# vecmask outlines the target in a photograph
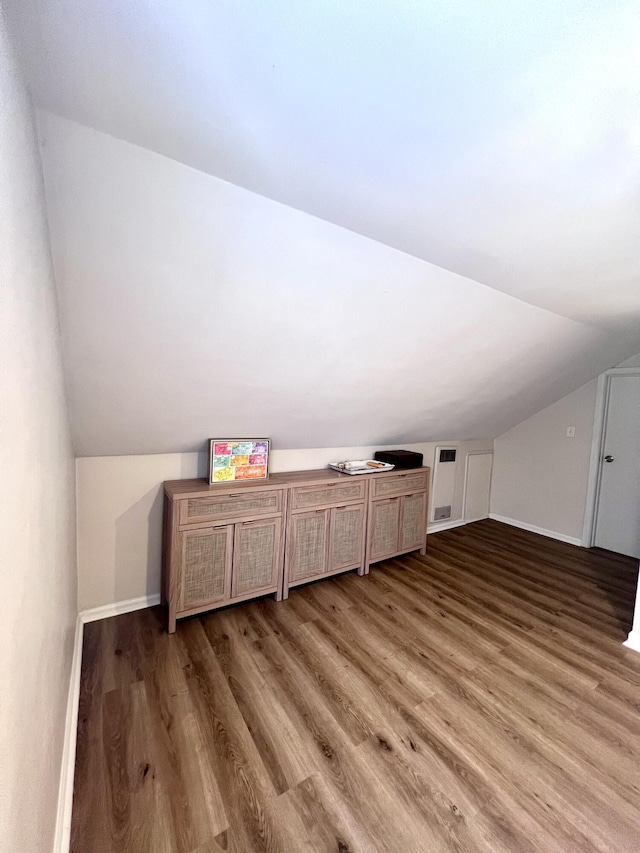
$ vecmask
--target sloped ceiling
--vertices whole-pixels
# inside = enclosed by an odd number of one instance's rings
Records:
[[[494,436],[640,348],[639,130],[635,121],[640,45],[635,4],[588,1],[332,3],[184,0],[8,0],[8,13],[42,118],[43,157],[76,444],[80,455],[191,450],[210,434],[269,434],[281,448]]]

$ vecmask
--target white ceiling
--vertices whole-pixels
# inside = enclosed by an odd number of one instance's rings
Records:
[[[637,95],[640,84],[640,20],[636,0],[415,0],[301,3],[293,0],[8,0],[10,15],[38,104],[53,112],[134,143],[565,316],[616,329],[640,326],[640,138]]]
[[[42,152],[76,450],[81,455],[167,452],[199,448],[209,434],[267,434],[281,447],[342,446],[495,436],[640,349],[640,135],[636,100],[640,79],[640,23],[635,0],[508,0],[478,3],[422,0],[306,3],[264,0],[3,0],[41,116]]]

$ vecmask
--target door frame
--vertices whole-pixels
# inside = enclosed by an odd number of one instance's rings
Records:
[[[611,378],[617,376],[640,376],[640,367],[630,367],[626,368],[613,368],[606,371],[598,377],[588,482],[582,540],[582,547],[590,548],[594,545],[598,503],[600,495],[601,467],[601,459],[604,448],[605,428],[608,411]]]

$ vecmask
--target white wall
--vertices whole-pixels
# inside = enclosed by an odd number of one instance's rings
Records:
[[[626,360],[617,366],[623,368],[634,367],[640,367],[640,353]]]
[[[80,456],[126,455],[199,451],[208,435],[269,435],[279,448],[402,444],[454,436],[460,439],[493,438],[630,354],[622,336],[558,316],[391,248],[202,173],[154,153],[49,114],[41,114],[42,151],[56,275],[61,297],[61,318],[75,447]]]
[[[582,536],[595,408],[597,380],[593,380],[495,439],[491,499],[491,514],[555,533],[580,543]],[[565,429],[570,426],[575,426],[575,438],[567,438]]]
[[[164,480],[206,476],[206,459],[204,453],[77,458],[79,605],[82,610],[160,593],[162,505],[162,484]],[[345,447],[297,450],[273,450],[270,459],[270,471],[275,472],[325,467],[328,462],[344,459],[369,458],[377,447]],[[453,519],[461,519],[466,453],[471,450],[492,450],[492,441],[452,442],[460,448],[453,502]],[[425,465],[433,467],[435,443],[404,445],[423,453]],[[488,484],[478,483],[476,487],[482,490]]]
[[[40,167],[31,109],[12,57],[0,9],[0,469],[3,487],[0,491],[0,597],[3,612],[0,621],[0,756],[0,847],[8,853],[45,853],[52,850],[76,611],[74,467],[62,377],[57,312],[42,194]]]
[[[593,380],[495,439],[490,509],[492,515],[552,532],[578,544],[582,542],[596,401],[597,381]],[[617,365],[619,367],[640,367],[640,353]],[[575,438],[568,438],[565,431],[568,426],[575,426]]]

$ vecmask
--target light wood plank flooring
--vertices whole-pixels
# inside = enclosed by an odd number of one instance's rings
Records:
[[[81,693],[72,839],[73,853],[305,853],[484,851],[511,853],[640,851],[640,655],[621,647],[631,622],[637,563],[605,551],[579,549],[487,520],[429,537],[427,556],[411,555],[376,565],[367,578],[350,574],[294,590],[286,603],[263,600],[179,623],[176,635],[167,636],[161,607],[86,625]]]

